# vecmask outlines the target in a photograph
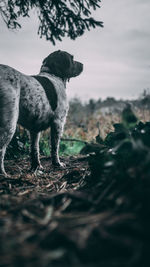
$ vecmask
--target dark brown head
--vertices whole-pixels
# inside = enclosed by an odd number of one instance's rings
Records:
[[[74,77],[79,76],[83,69],[83,64],[79,62],[75,61],[74,62],[74,57],[68,53],[64,51],[59,50],[52,53],[47,57],[44,60],[41,68],[41,72],[47,72],[63,79],[64,80],[71,79],[69,78]]]

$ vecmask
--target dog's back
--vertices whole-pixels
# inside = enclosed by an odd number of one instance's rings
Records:
[[[29,76],[25,75],[10,67],[5,65],[0,65],[0,114],[3,114],[4,118],[2,118],[2,121],[8,121],[7,114],[12,114],[14,123],[18,120],[21,125],[29,130],[33,130],[37,132],[44,130],[49,127],[52,119],[56,116],[61,117],[67,110],[67,101],[65,89],[63,82],[57,78],[57,79],[51,75],[45,73],[35,76]],[[47,92],[39,81],[36,77],[39,77],[49,80],[49,92]],[[56,94],[52,96],[51,91],[54,87]],[[15,106],[16,111],[14,115],[14,110],[13,106]],[[56,106],[57,107],[53,108],[54,101]]]

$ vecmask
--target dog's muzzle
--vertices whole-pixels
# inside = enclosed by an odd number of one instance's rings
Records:
[[[83,70],[83,64],[79,62],[75,61],[74,63],[74,67],[72,75],[72,77],[76,77],[76,76],[80,75],[80,74]]]

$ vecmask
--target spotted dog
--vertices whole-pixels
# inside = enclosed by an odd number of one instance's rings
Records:
[[[50,127],[51,127],[51,152],[53,165],[58,166],[64,165],[60,162],[58,154],[60,137],[62,133],[68,109],[68,105],[66,93],[66,83],[70,78],[78,76],[83,71],[83,64],[74,60],[73,56],[66,52],[58,50],[52,53],[44,59],[39,75],[29,76],[25,75],[10,67],[5,65],[0,65],[0,174],[6,176],[7,176],[4,166],[4,158],[6,149],[12,138],[15,132],[17,123],[18,123],[24,127],[29,131],[31,139],[31,168],[34,170],[41,166],[39,156],[39,144],[40,132]]]

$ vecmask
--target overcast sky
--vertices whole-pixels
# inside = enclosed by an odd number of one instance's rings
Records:
[[[43,59],[52,52],[59,49],[66,51],[74,55],[76,60],[81,61],[84,65],[84,71],[79,77],[71,79],[67,87],[68,96],[71,97],[77,96],[84,100],[91,98],[104,98],[111,96],[118,98],[135,98],[139,96],[145,88],[150,88],[150,0],[102,0],[101,4],[101,8],[94,13],[95,18],[104,22],[104,28],[99,28],[88,32],[74,41],[66,38],[61,42],[57,42],[56,47],[44,39],[40,39],[37,34],[38,23],[35,15],[28,19],[23,19],[22,29],[14,32],[9,31],[6,27],[4,23],[0,20],[0,63],[6,64],[11,66],[26,74],[34,74],[38,73]]]

